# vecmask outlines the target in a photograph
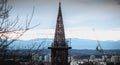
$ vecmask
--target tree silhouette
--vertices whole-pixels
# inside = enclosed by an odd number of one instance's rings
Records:
[[[31,26],[33,27],[30,26],[34,11],[34,7],[33,9],[32,14],[30,17],[31,18],[26,18],[26,24],[22,25],[19,24],[19,18],[17,15],[16,17],[12,22],[9,17],[10,17],[9,14],[10,10],[11,12],[12,6],[8,6],[7,4],[8,0],[0,0],[0,57],[1,55],[0,59],[5,59],[6,53],[6,52],[11,44],[22,36],[26,31],[30,30],[30,29],[35,27],[39,25]]]

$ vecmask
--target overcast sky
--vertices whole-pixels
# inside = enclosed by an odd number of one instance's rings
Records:
[[[120,40],[120,34],[119,36],[120,30],[120,5],[119,0],[61,0],[62,6],[62,11],[64,23],[66,36],[68,38],[76,38],[85,39],[89,39],[96,40],[94,39],[105,40]],[[54,31],[57,17],[58,11],[59,0],[9,0],[8,2],[13,8],[11,11],[11,18],[13,18],[13,19],[17,16],[21,17],[20,18],[19,20],[23,25],[25,22],[27,14],[28,15],[30,16],[34,6],[35,8],[34,16],[33,17],[31,26],[36,24],[40,23],[40,26],[37,27],[27,32],[21,39],[28,40],[26,39],[41,38],[53,38],[54,36]],[[95,30],[95,32],[93,32],[93,27]]]

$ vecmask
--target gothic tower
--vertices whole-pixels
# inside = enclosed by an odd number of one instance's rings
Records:
[[[55,31],[54,42],[53,42],[51,47],[48,47],[48,49],[51,49],[51,65],[69,65],[68,60],[68,49],[71,49],[71,47],[68,47],[68,43],[66,42],[65,37],[64,27],[62,15],[61,7],[61,3],[59,1],[59,7],[57,20],[56,27]]]

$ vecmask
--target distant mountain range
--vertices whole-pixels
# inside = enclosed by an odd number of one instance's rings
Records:
[[[71,41],[71,46],[75,49],[96,49],[96,47],[98,44],[97,40],[91,40],[83,39],[73,38]],[[120,49],[120,41],[113,41],[109,40],[107,41],[99,41],[99,42],[103,49]]]
[[[97,41],[95,40],[82,39],[74,38],[70,38],[72,39],[68,38],[67,41],[72,48],[73,49],[91,49],[95,50],[97,45],[98,45]],[[51,46],[51,44],[53,41],[53,39],[47,38],[36,38],[38,39],[26,40],[19,40],[14,42],[11,46],[15,46],[16,48],[20,47],[21,48],[25,48],[29,46],[31,46],[35,44],[37,45],[41,43],[43,43],[44,47],[45,45],[47,49],[48,46]],[[120,49],[120,41],[115,41],[110,40],[106,41],[99,41],[101,46],[102,46],[103,49]]]

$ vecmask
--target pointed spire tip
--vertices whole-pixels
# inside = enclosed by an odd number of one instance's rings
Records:
[[[59,6],[61,6],[61,0],[59,0]]]

